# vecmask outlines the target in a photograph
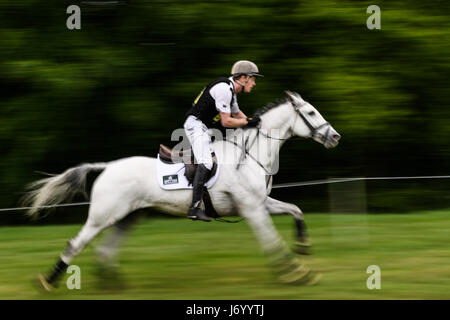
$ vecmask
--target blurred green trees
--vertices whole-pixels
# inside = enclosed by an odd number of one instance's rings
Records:
[[[388,176],[450,174],[450,132],[449,85],[450,63],[450,3],[443,1],[321,1],[265,1],[259,4],[252,1],[232,2],[219,0],[206,2],[155,0],[151,1],[119,1],[105,6],[86,1],[68,1],[57,4],[28,0],[0,4],[0,83],[3,91],[0,106],[0,207],[16,206],[25,184],[39,178],[35,170],[57,173],[82,162],[107,161],[134,155],[154,156],[160,142],[170,144],[170,133],[181,126],[192,101],[205,84],[217,77],[228,74],[234,61],[244,58],[256,62],[265,78],[258,81],[253,94],[239,97],[239,105],[249,115],[260,107],[283,96],[283,90],[295,90],[319,109],[324,116],[342,135],[341,144],[334,150],[327,150],[312,141],[289,141],[282,149],[280,171],[274,183],[309,180],[346,176]],[[449,206],[448,180],[436,180],[432,183],[379,183],[369,186],[369,210],[397,212],[432,206]],[[274,195],[289,201],[300,201],[305,212],[327,210],[325,189],[293,188]],[[381,7],[381,30],[368,30],[366,8],[373,3]],[[66,9],[72,3],[81,7],[81,30],[68,30]],[[2,222],[17,219],[9,214],[1,216]]]

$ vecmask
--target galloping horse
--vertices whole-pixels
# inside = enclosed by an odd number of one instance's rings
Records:
[[[241,130],[236,140],[230,141],[226,139],[213,141],[212,147],[216,153],[220,169],[218,179],[208,190],[213,205],[219,216],[241,216],[247,221],[259,242],[263,252],[268,255],[274,269],[278,272],[280,281],[287,283],[312,283],[318,280],[318,275],[307,268],[293,255],[274,227],[270,214],[290,213],[295,217],[300,244],[306,240],[305,229],[302,212],[296,205],[282,202],[269,197],[272,185],[270,177],[273,173],[273,167],[277,165],[279,149],[286,140],[294,136],[313,139],[328,148],[335,147],[338,143],[340,136],[312,105],[305,101],[297,93],[287,92],[287,97],[278,103],[270,105],[257,112],[261,119],[260,127]],[[89,172],[98,171],[99,175],[94,182],[90,196],[90,206],[87,221],[78,234],[68,242],[67,247],[50,273],[46,276],[39,274],[40,285],[47,290],[51,290],[60,276],[77,254],[102,231],[113,225],[114,230],[110,237],[97,248],[97,252],[103,261],[113,261],[120,241],[132,224],[125,217],[135,210],[152,207],[173,215],[185,216],[191,199],[191,190],[163,190],[158,183],[156,177],[157,158],[135,156],[106,163],[85,164],[68,169],[64,173],[34,182],[25,199],[32,207],[28,212],[29,216],[39,216],[39,207],[57,204],[69,199],[76,193],[85,191],[86,177]],[[236,164],[235,154],[246,160]]]

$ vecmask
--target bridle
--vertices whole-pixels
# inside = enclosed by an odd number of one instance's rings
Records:
[[[301,108],[307,104],[307,102],[305,102],[298,104],[290,98],[289,101],[296,111],[296,115],[293,121],[293,124],[290,129],[292,132],[299,117],[304,121],[305,125],[309,128],[310,132],[310,136],[307,138],[318,138],[323,143],[325,143],[330,130],[331,130],[331,126],[328,121],[316,127],[315,127],[310,123],[301,110]],[[249,152],[256,140],[260,133],[267,138],[280,141],[284,141],[290,138],[290,135],[286,138],[281,138],[273,137],[268,134],[264,133],[259,127],[256,127],[257,133],[253,140],[250,144],[248,142],[250,135],[247,136],[243,146],[239,146],[236,142],[225,139],[223,140],[232,143],[236,146],[242,148],[242,155],[241,159],[248,156],[254,160],[267,174],[271,176],[271,174],[257,159],[252,156]],[[327,130],[324,135],[318,133],[319,130],[326,126],[328,126]],[[236,168],[237,170],[239,167],[239,163]]]
[[[329,122],[325,122],[317,127],[315,127],[312,125],[301,111],[300,108],[306,104],[306,102],[297,107],[293,102],[291,102],[295,109],[297,114],[296,121],[299,115],[300,116],[310,131],[310,138],[318,138],[323,143],[325,143],[331,129],[331,124],[330,126]],[[323,127],[327,127],[327,129],[324,135],[320,134],[319,133],[319,129],[320,131]],[[296,127],[295,126],[295,122],[294,125],[292,128]]]
[[[291,99],[288,100],[294,108],[296,112],[296,116],[295,116],[293,124],[291,128],[292,133],[299,116],[310,130],[310,136],[307,138],[314,138],[316,137],[320,139],[322,143],[325,143],[326,138],[331,130],[331,126],[329,122],[325,122],[317,127],[314,127],[311,123],[305,116],[301,110],[301,108],[307,104],[307,102],[302,103],[298,104]],[[278,140],[283,141],[288,140],[289,138],[279,138],[273,137],[261,131],[260,128],[257,128],[258,134],[262,134],[264,136],[270,139]],[[322,128],[327,126],[327,130],[324,135],[318,133]]]

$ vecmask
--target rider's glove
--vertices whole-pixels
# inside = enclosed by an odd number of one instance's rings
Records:
[[[247,122],[248,122],[246,126],[249,127],[255,127],[260,123],[261,119],[257,116],[253,118],[247,118]]]

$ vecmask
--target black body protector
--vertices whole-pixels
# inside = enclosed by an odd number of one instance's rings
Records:
[[[231,108],[235,96],[233,83],[229,78],[221,77],[207,85],[197,97],[193,103],[191,109],[187,112],[186,116],[192,115],[196,117],[202,121],[208,128],[213,128],[218,129],[225,135],[226,128],[221,125],[221,120],[219,111],[216,108],[215,100],[210,94],[210,89],[214,86],[219,83],[224,82],[230,85],[230,89],[232,96],[230,103],[230,108]]]

